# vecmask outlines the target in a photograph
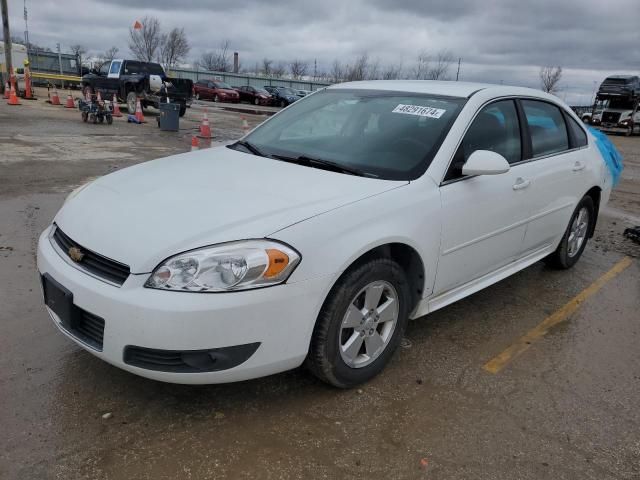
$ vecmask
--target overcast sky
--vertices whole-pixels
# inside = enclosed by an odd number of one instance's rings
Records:
[[[55,49],[56,42],[60,42],[64,51],[70,44],[81,43],[93,54],[114,46],[119,47],[121,56],[128,56],[128,30],[135,20],[150,15],[158,17],[164,29],[183,26],[192,47],[190,62],[228,38],[232,49],[239,52],[242,65],[248,67],[265,57],[287,62],[297,57],[313,64],[316,59],[320,69],[327,69],[336,57],[344,63],[365,52],[382,63],[402,63],[408,70],[421,50],[435,52],[446,49],[462,59],[461,79],[539,87],[538,71],[541,65],[562,65],[564,72],[560,97],[573,104],[589,104],[595,86],[607,75],[615,73],[640,73],[640,0],[273,0],[58,0],[27,0],[30,41]],[[12,33],[21,35],[25,28],[23,13],[24,0],[8,0]],[[455,77],[455,65],[449,73]]]

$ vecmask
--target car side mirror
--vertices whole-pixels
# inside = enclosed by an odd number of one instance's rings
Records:
[[[510,166],[506,159],[501,155],[495,152],[486,150],[475,150],[469,157],[462,168],[463,175],[495,175],[505,173],[510,170]]]

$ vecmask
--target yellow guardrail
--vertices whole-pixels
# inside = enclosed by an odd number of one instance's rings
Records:
[[[31,77],[34,78],[42,79],[59,80],[73,82],[81,82],[81,76],[64,75],[48,73],[38,72],[31,72]]]

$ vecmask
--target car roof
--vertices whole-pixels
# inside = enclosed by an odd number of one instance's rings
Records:
[[[549,98],[549,95],[545,94],[539,90],[523,87],[516,87],[512,86],[470,82],[448,81],[418,80],[375,80],[371,81],[345,82],[327,87],[327,89],[363,89],[393,91],[438,95],[456,97],[467,98],[477,92],[484,90],[489,90],[492,95],[499,96],[517,95],[528,96],[533,96],[543,98]]]
[[[604,80],[611,79],[625,79],[627,80],[636,78],[636,76],[632,75],[613,75],[606,77],[606,79]]]

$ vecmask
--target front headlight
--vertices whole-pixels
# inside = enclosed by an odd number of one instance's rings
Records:
[[[285,282],[302,258],[295,250],[281,243],[269,240],[251,240],[226,243],[190,251],[169,258],[157,267],[146,282],[144,287],[167,290],[197,292],[218,292],[244,290],[279,284]]]

